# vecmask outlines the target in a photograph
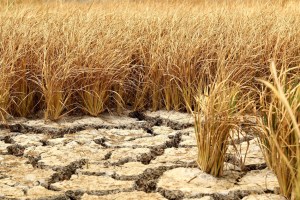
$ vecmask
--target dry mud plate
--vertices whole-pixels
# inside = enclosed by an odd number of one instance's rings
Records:
[[[174,199],[207,199],[241,199],[245,200],[264,199],[285,199],[278,195],[278,183],[273,173],[267,168],[255,138],[251,137],[237,138],[235,141],[241,149],[241,157],[245,155],[248,144],[250,144],[244,170],[239,169],[237,162],[240,158],[232,154],[233,148],[229,148],[225,174],[223,178],[215,178],[199,170],[196,164],[197,148],[195,142],[192,117],[188,114],[160,111],[158,112],[134,113],[128,113],[122,116],[103,115],[97,118],[89,117],[73,117],[66,118],[57,123],[40,120],[14,119],[1,126],[0,143],[0,199],[43,199],[47,200],[80,199],[84,200],[135,199],[151,199],[155,200]]]

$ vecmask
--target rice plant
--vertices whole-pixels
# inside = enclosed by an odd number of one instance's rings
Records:
[[[47,67],[45,67],[42,74],[43,78],[39,79],[37,79],[36,83],[38,84],[41,89],[45,103],[45,111],[44,116],[46,120],[57,120],[61,118],[64,114],[63,113],[67,107],[72,93],[70,86],[72,84],[70,76],[71,70],[70,72],[67,68],[61,68],[57,70],[53,70],[54,74],[53,73],[48,71]],[[68,70],[68,72],[64,71]]]
[[[297,183],[297,176],[299,180],[300,173],[298,173],[300,161],[300,145],[299,141],[300,135],[300,92],[299,67],[292,69],[281,68],[278,75],[274,62],[271,65],[272,78],[269,82],[261,80],[267,87],[266,89],[262,91],[261,97],[262,113],[262,120],[260,121],[260,125],[262,132],[260,135],[261,146],[263,150],[267,164],[274,172],[276,174],[280,187],[280,193],[289,199],[294,199],[297,194],[299,199],[299,183]]]
[[[13,70],[10,66],[3,66],[3,63],[0,63],[0,72],[1,76],[0,83],[1,87],[0,88],[0,117],[1,121],[5,121],[8,115],[8,109],[10,105],[10,90],[13,84],[12,80]]]
[[[33,81],[30,80],[30,72],[25,64],[25,60],[20,60],[22,61],[16,64],[19,65],[14,68],[18,70],[14,72],[14,78],[17,79],[11,89],[11,102],[12,104],[10,108],[10,113],[11,113],[16,116],[26,117],[27,116],[34,113],[36,104],[37,104],[39,97],[40,98],[36,89],[36,86]]]
[[[196,113],[194,113],[195,119],[195,129],[198,151],[198,155],[197,162],[200,168],[204,171],[215,176],[222,176],[223,172],[225,157],[228,148],[228,144],[231,130],[232,130],[238,127],[238,117],[237,113],[239,108],[238,104],[240,92],[239,85],[234,86],[230,86],[228,79],[223,80],[225,81],[216,82],[209,88],[207,87],[204,92],[199,94],[196,99],[198,107]]]

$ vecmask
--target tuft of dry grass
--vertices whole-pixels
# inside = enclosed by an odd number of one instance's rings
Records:
[[[197,97],[197,112],[194,112],[195,120],[195,129],[198,151],[197,163],[202,170],[217,177],[222,176],[224,167],[225,155],[227,151],[230,138],[230,134],[234,129],[238,129],[239,123],[239,116],[238,112],[242,112],[239,103],[241,100],[241,85],[230,83],[229,78],[216,82],[209,87],[206,88],[203,94],[200,93]]]
[[[10,95],[12,104],[10,108],[10,113],[11,113],[16,116],[26,117],[33,113],[34,113],[35,107],[36,106],[35,99],[39,99],[38,93],[36,92],[34,82],[28,77],[30,73],[24,64],[26,62],[22,61],[23,62],[18,65],[19,70],[14,72],[14,78],[16,78],[14,84],[11,89],[11,93]]]
[[[1,85],[0,90],[0,119],[3,121],[5,121],[7,117],[8,113],[8,109],[10,105],[10,90],[12,86],[12,81],[13,71],[12,67],[8,66],[3,66],[3,63],[1,63],[0,74],[1,74],[0,85]]]
[[[261,92],[262,118],[260,122],[260,126],[262,130],[260,137],[261,144],[265,157],[268,166],[273,170],[277,177],[280,187],[281,194],[283,194],[287,199],[295,198],[297,188],[299,188],[299,183],[297,183],[297,175],[299,177],[298,171],[300,166],[300,87],[299,72],[299,68],[291,69],[282,68],[279,72],[278,76],[274,61],[271,66],[272,78],[269,82],[260,80],[268,87]]]

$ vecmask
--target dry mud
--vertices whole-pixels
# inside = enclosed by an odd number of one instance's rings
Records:
[[[278,195],[278,183],[273,173],[267,168],[261,152],[255,138],[247,136],[234,139],[241,151],[240,155],[235,155],[233,146],[229,147],[226,162],[226,169],[223,178],[215,178],[201,171],[195,162],[197,151],[192,119],[191,115],[182,113],[160,111],[143,113],[129,112],[121,116],[104,114],[98,118],[90,117],[69,117],[57,122],[45,122],[41,120],[15,119],[1,125],[0,140],[0,199],[80,200],[107,200],[111,199],[128,200],[132,199],[175,200],[214,200],[241,199],[245,200],[264,199],[285,199]],[[238,161],[246,155],[245,166],[241,169]]]

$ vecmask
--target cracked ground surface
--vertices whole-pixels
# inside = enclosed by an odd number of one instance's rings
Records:
[[[174,112],[159,111],[145,113],[129,112],[123,116],[103,114],[99,117],[69,117],[57,122],[45,122],[41,120],[15,119],[1,125],[0,136],[0,199],[80,200],[116,199],[121,200],[139,199],[168,200],[183,200],[241,199],[245,200],[264,199],[285,199],[278,195],[278,182],[273,173],[267,168],[255,137],[246,136],[233,140],[240,150],[240,154],[236,155],[232,146],[229,147],[226,162],[225,172],[223,178],[215,178],[201,171],[197,166],[196,162],[197,150],[193,126],[193,118],[189,114]],[[237,161],[246,156],[245,165],[242,170]]]

